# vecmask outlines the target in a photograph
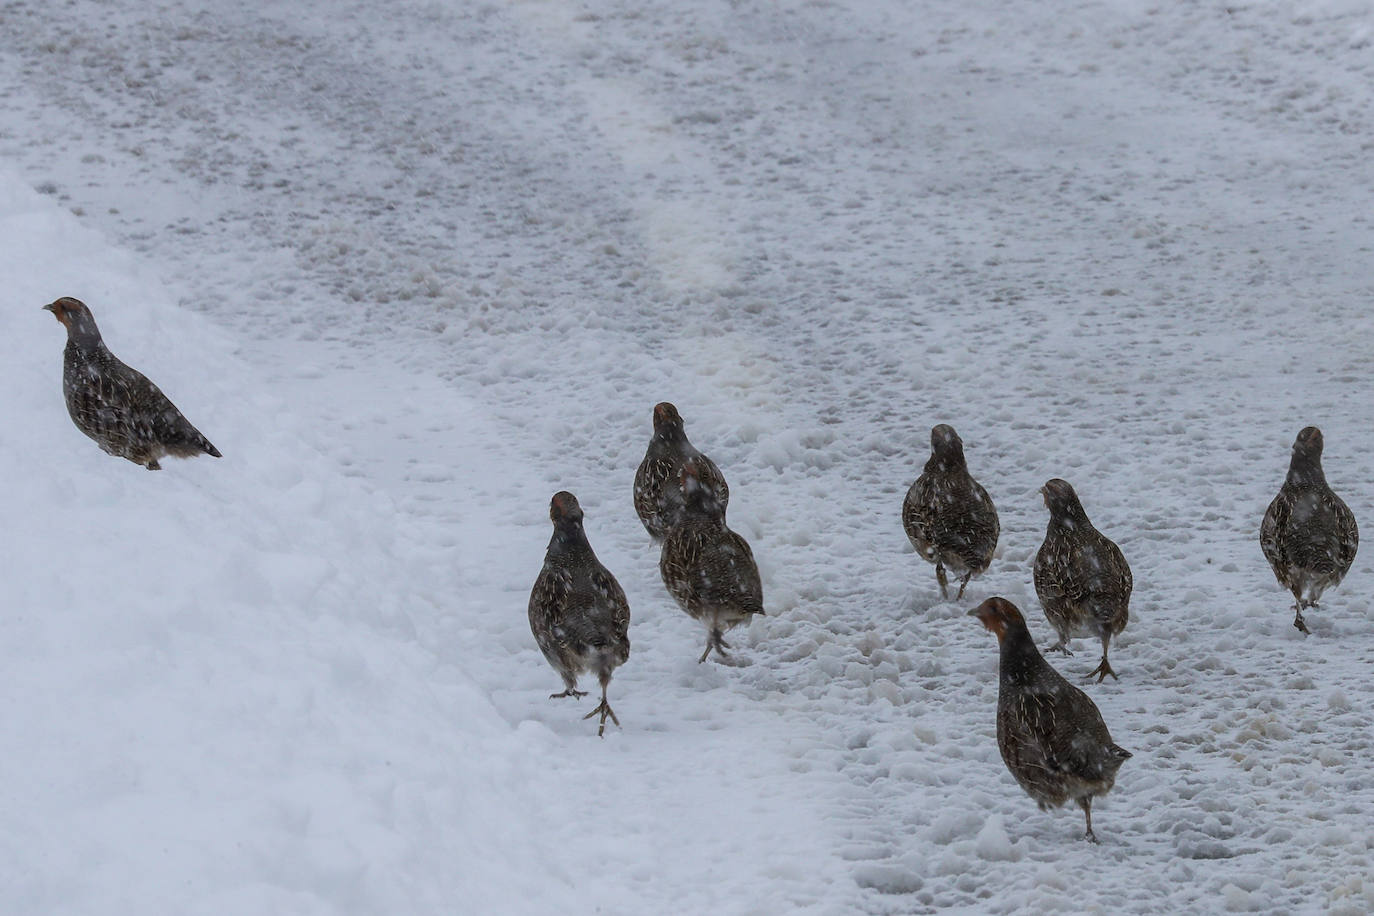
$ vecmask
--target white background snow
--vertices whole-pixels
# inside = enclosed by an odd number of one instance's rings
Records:
[[[0,580],[0,910],[7,913],[358,914],[502,913],[1367,912],[1374,907],[1374,647],[1370,547],[1301,633],[1257,546],[1258,524],[1304,424],[1324,429],[1328,480],[1374,531],[1374,182],[1374,8],[1357,1],[1009,4],[945,0],[282,1],[0,2],[0,379],[6,391],[0,452],[6,560]],[[1131,623],[1111,650],[1120,679],[1087,688],[1130,759],[1094,814],[1101,847],[1083,843],[1077,809],[1040,813],[1007,773],[995,747],[996,640],[964,613],[992,593],[1017,601],[1041,645],[1053,640],[1029,581],[1047,515],[1035,491],[1051,476],[1066,477],[1136,572]],[[731,484],[730,520],[759,556],[769,616],[734,634],[737,665],[696,664],[705,633],[669,600],[629,496],[657,400],[673,400]],[[598,739],[534,646],[524,608],[548,538],[548,497],[562,487],[579,495],[593,547],[629,593],[633,650],[610,690],[623,726]],[[113,352],[157,381],[226,457],[170,462],[156,475],[105,455],[71,426],[60,397],[62,330],[40,306],[64,294],[90,303]],[[1002,516],[999,557],[961,603],[946,602],[901,532],[900,506],[937,422],[953,423]],[[1057,668],[1075,678],[1097,661],[1082,639]]]

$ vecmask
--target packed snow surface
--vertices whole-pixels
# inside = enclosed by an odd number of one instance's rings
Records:
[[[1367,912],[1374,907],[1374,633],[1369,546],[1300,632],[1258,548],[1258,525],[1303,425],[1322,427],[1328,482],[1374,531],[1374,182],[1374,9],[1360,1],[1009,4],[945,0],[292,1],[0,2],[0,242],[5,572],[0,578],[1,911],[8,913],[480,913]],[[1085,687],[1130,758],[1093,814],[1100,847],[1084,843],[1077,809],[1040,812],[1004,769],[995,744],[996,642],[966,611],[995,593],[1020,605],[1040,646],[1054,641],[1030,582],[1047,515],[1037,489],[1063,476],[1135,571],[1130,623],[1110,650],[1120,680]],[[630,496],[658,400],[677,403],[693,443],[717,462],[731,485],[729,520],[759,558],[768,615],[731,634],[732,662],[696,664],[706,633],[668,598]],[[632,654],[610,686],[622,727],[597,740],[588,699],[547,699],[562,686],[533,643],[524,608],[549,536],[548,500],[560,488],[579,496],[592,545],[630,597]],[[114,354],[149,376],[223,452],[147,471],[99,452],[67,419],[60,390],[63,330],[39,307],[65,294],[89,303]],[[901,531],[900,508],[938,422],[952,423],[1002,518],[997,557],[960,603],[946,601]],[[1076,680],[1096,663],[1097,647],[1081,639],[1056,668]]]

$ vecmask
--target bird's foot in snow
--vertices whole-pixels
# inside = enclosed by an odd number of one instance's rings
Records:
[[[1106,654],[1101,659],[1099,666],[1089,673],[1086,679],[1091,680],[1095,674],[1099,684],[1109,675],[1115,680],[1120,680],[1109,664]]]
[[[573,688],[569,688],[563,692],[552,694],[548,697],[551,699],[570,697],[579,698],[587,695],[587,691],[579,691]]]
[[[704,662],[713,650],[717,652],[722,658],[728,658],[729,656],[726,650],[732,648],[724,641],[722,632],[717,631],[713,631],[710,635],[704,652],[699,659],[699,664]]]
[[[621,724],[604,697],[597,707],[583,717],[584,720],[600,714],[600,722],[598,730],[598,736],[604,737],[605,724],[608,716],[618,728]]]
[[[1066,657],[1074,655],[1068,647],[1067,640],[1062,639],[1058,642],[1045,650],[1047,653],[1052,652],[1060,652]]]
[[[1300,609],[1296,613],[1293,626],[1305,635],[1310,635],[1310,631],[1306,625]]]

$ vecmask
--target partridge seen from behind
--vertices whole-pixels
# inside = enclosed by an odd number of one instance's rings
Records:
[[[1351,509],[1328,487],[1322,467],[1323,435],[1317,427],[1306,427],[1299,433],[1293,446],[1288,474],[1277,495],[1267,508],[1260,530],[1261,548],[1279,583],[1294,594],[1295,627],[1306,635],[1308,631],[1302,612],[1305,608],[1315,607],[1324,591],[1339,584],[1351,567],[1358,547],[1358,529]]]
[[[1108,661],[1109,640],[1124,629],[1128,620],[1128,605],[1133,586],[1131,570],[1118,546],[1102,534],[1091,524],[1073,488],[1062,479],[1051,479],[1040,489],[1050,514],[1046,535],[1033,564],[1035,589],[1048,620],[1057,633],[1060,640],[1047,651],[1060,651],[1069,656],[1068,642],[1072,637],[1091,636],[1101,640],[1103,654],[1099,665],[1087,677],[1097,675],[1099,684],[1108,675],[1117,678]]]
[[[65,296],[45,306],[67,330],[68,341],[64,354],[63,392],[68,411],[76,426],[110,455],[122,457],[153,470],[160,470],[159,460],[166,455],[187,458],[203,453],[221,458],[221,453],[193,426],[153,382],[115,357],[104,343],[88,306],[76,299]]]
[[[760,575],[749,544],[726,526],[725,508],[713,489],[704,483],[696,459],[688,459],[681,469],[680,486],[683,502],[681,520],[669,530],[661,549],[660,570],[666,588],[686,613],[705,624],[708,630],[707,645],[698,662],[704,662],[713,649],[724,657],[729,646],[723,639],[724,632],[754,615],[764,613]]]
[[[718,467],[692,445],[685,434],[683,420],[675,406],[668,402],[661,402],[654,407],[654,434],[635,475],[633,492],[635,509],[646,530],[655,541],[662,541],[682,511],[680,476],[683,463],[689,459],[694,460],[701,484],[711,489],[723,509],[728,505],[729,489]]]
[[[956,601],[961,598],[970,579],[983,573],[991,562],[1000,532],[999,519],[994,505],[985,490],[969,473],[963,451],[962,440],[951,426],[942,423],[931,430],[931,454],[922,473],[909,489],[904,500],[902,518],[906,533],[921,557],[934,564],[942,598],[948,599],[947,570],[961,577]]]
[[[539,649],[565,682],[565,691],[549,696],[553,698],[585,696],[585,692],[575,690],[579,674],[586,672],[596,673],[602,690],[601,704],[583,718],[600,715],[599,735],[603,735],[607,716],[619,727],[619,723],[607,700],[607,689],[614,670],[628,659],[630,648],[628,633],[630,613],[625,593],[613,575],[599,562],[588,541],[583,526],[583,513],[575,496],[563,490],[551,497],[550,515],[554,528],[542,569],[535,582],[528,604],[529,623]]]
[[[1070,800],[1078,802],[1085,815],[1086,839],[1097,842],[1091,823],[1092,799],[1112,790],[1118,769],[1132,754],[1115,744],[1094,702],[1051,667],[1036,648],[1019,610],[1010,601],[994,596],[969,613],[999,638],[999,686],[996,721],[997,741],[1003,760],[1016,781],[1043,809],[1057,807]]]

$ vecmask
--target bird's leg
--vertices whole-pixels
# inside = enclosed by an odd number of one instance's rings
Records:
[[[970,571],[964,575],[960,583],[960,586],[956,597],[956,601],[961,600],[967,585],[971,579],[973,573]]]
[[[1089,673],[1087,677],[1090,681],[1094,674],[1098,676],[1098,683],[1101,683],[1107,675],[1111,675],[1115,681],[1120,679],[1112,669],[1108,661],[1108,642],[1110,637],[1104,635],[1103,640],[1103,655],[1099,666]]]
[[[1086,829],[1085,838],[1095,844],[1099,842],[1093,831],[1091,823],[1091,806],[1092,796],[1084,796],[1079,798],[1079,804],[1084,809]]]
[[[585,720],[591,718],[599,713],[601,717],[598,732],[598,737],[604,737],[604,732],[606,720],[608,716],[618,728],[621,724],[609,705],[606,695],[607,684],[609,679],[602,683],[602,696],[601,703],[594,709],[582,718]]]
[[[728,657],[726,650],[731,647],[723,640],[723,632],[717,628],[712,628],[708,637],[706,648],[699,660],[699,664],[704,662],[713,649],[722,657]]]
[[[1069,638],[1061,634],[1057,643],[1044,651],[1048,652],[1060,652],[1066,657],[1074,655],[1068,647]]]
[[[147,469],[152,471],[161,470],[159,462],[155,459],[151,460],[145,465]]]
[[[1305,602],[1299,597],[1294,605],[1295,615],[1293,626],[1306,635],[1310,635],[1310,632],[1306,625],[1302,612],[1303,608],[1315,606],[1315,602]]]
[[[945,570],[942,563],[937,560],[936,569],[937,580],[940,586],[943,599],[948,599],[948,584]]]

